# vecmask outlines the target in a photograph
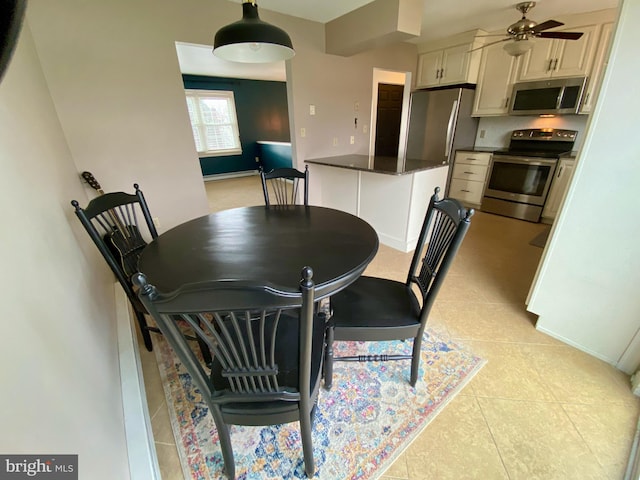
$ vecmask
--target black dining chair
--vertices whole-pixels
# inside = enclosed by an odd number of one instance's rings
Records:
[[[467,210],[455,199],[438,199],[438,186],[430,201],[405,283],[377,277],[362,276],[351,285],[331,297],[332,314],[327,325],[324,380],[325,388],[330,389],[332,385],[333,361],[370,361],[411,360],[410,384],[415,387],[418,377],[422,338],[430,311],[440,288],[469,227],[473,209]],[[413,339],[412,355],[374,355],[333,357],[333,345],[334,341],[384,341]]]
[[[188,371],[207,404],[212,415],[219,437],[225,472],[229,479],[235,478],[235,465],[229,425],[263,426],[299,421],[305,470],[309,477],[314,476],[315,468],[312,444],[312,420],[319,390],[321,376],[325,325],[324,316],[314,315],[314,288],[312,268],[304,267],[298,291],[282,291],[272,285],[258,285],[243,281],[207,282],[185,285],[172,294],[164,294],[148,283],[143,273],[135,275],[133,281],[139,289],[140,300],[152,315],[177,356]],[[209,347],[213,353],[213,361],[210,369],[203,363],[185,338],[184,325],[193,330]]]
[[[157,238],[158,234],[145,198],[137,183],[133,185],[136,193],[115,192],[105,193],[96,179],[88,172],[83,172],[82,176],[100,195],[89,202],[83,209],[76,200],[71,201],[78,218],[100,252],[122,287],[132,306],[146,350],[153,351],[151,332],[160,333],[159,329],[148,324],[145,315],[148,313],[136,294],[130,276],[138,271],[139,256],[149,240]],[[206,344],[200,344],[204,358],[211,362],[211,357]],[[197,340],[196,336],[191,339]]]
[[[308,206],[308,186],[309,174],[307,165],[304,172],[298,170],[293,168],[279,168],[266,172],[260,167],[260,173],[265,203],[266,206],[275,205],[293,205],[299,203],[298,196],[301,182],[303,185],[302,192],[304,205]]]
[[[149,352],[153,349],[150,332],[160,332],[156,327],[149,326],[145,317],[146,310],[134,292],[130,277],[138,270],[137,266],[139,255],[150,239],[156,238],[158,234],[143,194],[138,184],[134,184],[135,193],[116,192],[104,193],[99,184],[91,175],[84,171],[83,178],[101,194],[90,201],[83,209],[75,199],[71,201],[76,215],[107,263],[124,290],[133,308],[145,346]]]

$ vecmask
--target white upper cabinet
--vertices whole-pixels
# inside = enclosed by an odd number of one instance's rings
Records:
[[[553,77],[562,77],[585,76],[589,74],[596,49],[600,25],[584,25],[564,28],[560,31],[584,32],[579,40],[568,40],[537,38],[532,49],[523,55],[518,81],[538,80]]]
[[[418,49],[423,52],[418,55],[417,77],[416,88],[423,88],[464,83],[476,83],[477,79],[480,55],[480,51],[472,51],[480,45],[475,36],[475,32],[469,32],[436,43],[423,45]]]
[[[590,72],[586,90],[584,94],[582,104],[580,109],[580,113],[591,113],[597,97],[597,93],[599,89],[607,62],[613,29],[613,22],[602,25],[601,31],[594,62]]]
[[[417,86],[426,87],[439,85],[440,81],[440,72],[442,68],[442,64],[443,50],[429,52],[422,54],[420,54],[418,58],[418,69]]]
[[[470,81],[469,74],[470,59],[471,55],[469,52],[471,46],[467,44],[452,47],[442,50],[424,53],[419,56],[418,73],[418,86],[427,87],[460,83],[475,83],[477,76],[477,69],[473,77],[473,81]]]
[[[479,71],[478,82],[474,99],[473,116],[480,116],[503,115],[507,114],[509,101],[513,84],[517,70],[518,58],[508,55],[503,48],[503,42],[483,48]]]

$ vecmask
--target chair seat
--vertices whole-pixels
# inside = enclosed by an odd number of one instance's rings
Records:
[[[367,276],[363,276],[347,288],[331,297],[331,304],[334,312],[329,324],[334,328],[335,335],[334,340],[359,340],[363,341],[392,340],[413,337],[420,327],[420,305],[413,291],[403,283],[387,279]]]
[[[374,277],[362,277],[353,284],[331,298],[334,315],[328,323],[327,334],[327,345],[324,366],[324,383],[326,389],[331,389],[334,360],[347,362],[411,360],[410,385],[415,386],[418,381],[422,339],[427,320],[437,294],[468,229],[473,210],[467,210],[455,199],[437,199],[440,188],[436,187],[428,207],[405,283]],[[332,343],[336,340],[369,342],[413,339],[412,355],[348,355],[335,357]]]

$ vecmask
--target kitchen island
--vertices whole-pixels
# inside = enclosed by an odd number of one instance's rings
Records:
[[[304,160],[309,167],[309,204],[333,208],[351,213],[363,219],[373,226],[379,237],[380,242],[404,252],[414,250],[428,204],[436,186],[440,187],[442,196],[444,195],[449,168],[447,163],[436,163],[413,159],[399,160],[393,157],[384,157],[353,154]]]

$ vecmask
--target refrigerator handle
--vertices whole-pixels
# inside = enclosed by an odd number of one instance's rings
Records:
[[[454,100],[451,111],[447,127],[446,146],[446,152],[445,152],[447,159],[449,156],[451,151],[453,139],[453,132],[456,115],[458,104],[458,100]]]

